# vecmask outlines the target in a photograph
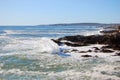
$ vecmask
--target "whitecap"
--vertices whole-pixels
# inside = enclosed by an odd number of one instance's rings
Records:
[[[48,38],[41,38],[37,40],[36,39],[28,40],[18,40],[16,39],[12,40],[12,42],[3,47],[2,50],[4,50],[5,52],[5,50],[9,51],[18,52],[19,54],[19,51],[27,51],[31,50],[32,52],[32,50],[36,52],[36,53],[40,52],[38,53],[59,53],[59,46],[51,40]]]

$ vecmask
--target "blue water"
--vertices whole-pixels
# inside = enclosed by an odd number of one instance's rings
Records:
[[[0,26],[0,35],[4,35],[14,37],[60,37],[72,35],[85,35],[94,34],[98,34],[98,32],[100,28],[99,28],[96,26]]]
[[[52,49],[53,51],[51,52],[54,52],[54,45],[53,45],[45,40],[46,41],[43,41],[40,39],[44,37],[49,38],[56,38],[73,35],[86,35],[99,34],[99,32],[100,28],[97,26],[0,26],[0,80],[54,80],[52,79],[56,80],[58,79],[54,79],[55,74],[51,76],[48,75],[54,73],[58,73],[66,71],[70,69],[74,69],[75,70],[80,68],[80,66],[78,66],[78,62],[76,61],[71,62],[72,58],[70,61],[67,57],[72,56],[68,53],[66,54],[61,51],[58,55],[54,54],[46,53],[47,50]],[[41,50],[46,50],[45,52],[41,52]],[[63,77],[62,77],[58,80],[62,80]],[[61,77],[58,75],[57,75],[57,76]],[[88,66],[87,64],[86,67]],[[63,50],[62,48],[61,50]],[[44,44],[46,45],[43,45]],[[52,48],[53,46],[53,49]],[[67,59],[69,60],[66,60]]]

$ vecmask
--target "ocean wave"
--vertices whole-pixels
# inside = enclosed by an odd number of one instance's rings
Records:
[[[25,51],[29,50],[27,51],[32,50],[36,50],[36,52],[45,53],[58,53],[59,51],[59,46],[51,40],[48,38],[41,38],[38,40],[35,39],[31,40],[21,40],[13,39],[10,43],[5,45],[2,49],[4,51],[10,51],[11,52],[12,51],[13,52]]]
[[[69,28],[67,29],[68,28],[63,29],[59,30],[60,29],[54,30],[55,29],[49,30],[40,29],[42,30],[4,30],[5,33],[0,35],[4,35],[12,37],[60,37],[72,35],[87,35],[100,34],[99,31],[99,29],[79,29],[81,30],[78,29],[70,28],[70,30],[68,30]]]

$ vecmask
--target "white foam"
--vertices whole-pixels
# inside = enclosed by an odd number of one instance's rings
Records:
[[[57,55],[45,54],[35,54],[31,55],[31,58],[29,55],[29,59],[34,59],[40,61],[35,63],[41,67],[41,68],[45,68],[48,69],[62,66],[62,67],[66,68],[67,66],[67,69],[59,72],[55,72],[54,70],[48,71],[47,72],[41,71],[37,70],[39,71],[22,71],[19,69],[13,68],[15,69],[10,69],[6,71],[7,70],[1,70],[0,73],[3,74],[11,74],[24,75],[28,74],[29,75],[44,75],[47,77],[43,80],[56,80],[61,79],[70,80],[80,80],[84,78],[89,80],[88,78],[91,78],[91,80],[98,80],[103,79],[101,80],[109,79],[109,78],[117,80],[118,78],[117,76],[105,75],[101,74],[101,71],[105,71],[111,74],[112,73],[114,72],[113,68],[111,68],[114,66],[107,64],[104,68],[104,62],[102,66],[101,63],[96,63],[97,67],[89,61],[91,60],[92,62],[93,57],[88,59],[80,60],[82,59],[84,59],[80,56],[86,54],[94,55],[98,55],[104,59],[108,58],[112,58],[108,56],[112,55],[108,53],[92,53],[94,52],[82,53],[72,52],[70,53],[72,56],[64,58],[61,57]],[[50,40],[50,39],[43,38],[38,40],[36,39],[32,40],[28,40],[18,41],[15,43],[22,42],[20,43],[25,44],[29,47],[34,45],[32,52],[25,52],[30,54],[35,51],[38,50],[42,50],[42,49],[42,47],[46,47],[44,50],[43,48],[43,52],[47,50],[46,49],[52,53],[54,53],[58,52],[59,46]],[[64,48],[75,49],[79,50],[80,51],[86,51],[90,49],[92,49],[92,47],[96,47],[100,48],[104,45],[90,45],[92,46],[77,47],[73,47],[63,46]],[[85,70],[84,66],[90,66],[90,68],[88,69],[86,68]],[[22,58],[27,56],[21,56]],[[32,65],[30,66],[35,66],[33,65]],[[52,46],[52,50],[51,48]],[[58,48],[56,48],[57,46]],[[114,57],[113,55],[112,57]],[[118,60],[120,60],[119,58]],[[111,67],[109,67],[110,65]],[[53,44],[55,45],[52,45]],[[102,56],[103,55],[105,56]],[[3,67],[3,64],[2,65]]]
[[[15,32],[11,30],[5,30],[3,31],[7,34],[14,34]]]
[[[95,45],[84,46],[80,47],[73,47],[67,46],[65,45],[61,47],[68,49],[69,49],[71,56],[75,58],[76,59],[80,59],[81,57],[81,55],[90,55],[94,57],[97,56],[101,58],[103,58],[107,60],[109,59],[110,62],[110,58],[111,59],[112,62],[112,58],[111,58],[110,57],[115,54],[116,51],[112,53],[108,53],[100,52],[100,51],[96,53],[95,51],[94,53],[94,48],[92,47],[96,47],[100,49],[101,49],[102,46],[106,46],[104,45],[95,44]],[[89,51],[87,50],[92,50],[92,52],[90,52],[80,53],[80,51]],[[72,50],[74,50],[72,49],[79,50],[75,52],[70,51]],[[117,58],[113,60],[118,60],[118,58]]]
[[[47,38],[42,38],[39,43],[39,45],[38,45],[40,49],[42,52],[53,53],[58,53],[59,51],[59,46],[51,40]],[[37,42],[37,44],[38,44],[38,43]]]
[[[4,48],[3,46],[3,50],[14,51],[22,51],[29,50],[27,51],[32,50],[33,50],[40,53],[58,53],[59,51],[59,46],[51,40],[47,38],[43,38],[36,40],[37,39],[27,40],[20,40],[14,39],[11,43],[7,44]]]

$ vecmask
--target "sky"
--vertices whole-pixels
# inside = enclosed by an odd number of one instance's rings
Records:
[[[90,22],[95,23],[93,22],[100,23],[120,23],[120,0],[0,0],[0,25],[35,25],[46,24],[63,23],[79,23]]]

